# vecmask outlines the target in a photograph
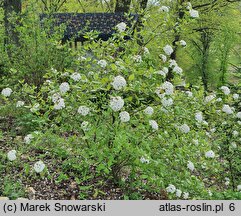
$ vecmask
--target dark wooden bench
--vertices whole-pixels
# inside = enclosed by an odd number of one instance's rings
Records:
[[[85,36],[87,32],[93,31],[98,32],[97,40],[100,39],[106,41],[116,32],[116,25],[122,22],[126,23],[127,27],[133,32],[135,27],[138,20],[138,14],[131,14],[128,16],[123,13],[56,13],[51,15],[45,14],[40,15],[41,24],[44,28],[46,18],[47,19],[53,19],[53,26],[59,26],[62,24],[67,25],[62,40],[64,43],[71,40],[75,42],[75,46],[77,46],[77,41],[82,43],[88,40]],[[123,39],[130,39],[130,35],[126,35]]]

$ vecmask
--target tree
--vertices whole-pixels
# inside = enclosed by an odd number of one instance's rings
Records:
[[[128,13],[130,9],[131,1],[132,0],[117,0],[116,3],[115,9],[115,13],[121,12],[126,13]]]
[[[22,3],[21,5],[21,0],[4,0],[3,4],[4,12],[4,16],[5,34],[6,34],[5,39],[5,45],[9,44],[13,44],[18,45],[19,43],[18,33],[16,32],[15,27],[15,26],[17,23],[10,22],[9,18],[10,19],[14,14],[18,14],[17,15],[21,13]]]

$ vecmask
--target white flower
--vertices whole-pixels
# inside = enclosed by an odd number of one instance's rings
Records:
[[[241,191],[241,185],[238,185],[237,187],[237,191]]]
[[[8,152],[7,156],[10,161],[14,161],[16,158],[16,150],[12,150]]]
[[[183,198],[186,199],[190,198],[189,197],[189,193],[188,192],[184,192],[183,194]]]
[[[197,122],[201,123],[203,120],[202,112],[198,112],[195,114],[195,118]]]
[[[144,113],[148,115],[152,115],[154,111],[154,109],[152,107],[148,106],[144,111]]]
[[[122,113],[121,111],[119,115],[121,122],[124,122],[122,123],[127,122],[130,120],[130,116],[128,112],[124,111],[122,111]]]
[[[184,47],[187,45],[186,41],[182,40],[180,40],[180,45]]]
[[[124,32],[125,31],[127,26],[126,23],[122,22],[118,24],[117,23],[116,28],[117,28],[119,32]]]
[[[222,100],[222,98],[217,98],[216,100],[217,102],[221,102]]]
[[[24,137],[24,141],[26,144],[30,144],[31,140],[34,138],[32,134],[29,134]]]
[[[35,172],[40,173],[44,170],[45,166],[45,164],[41,161],[39,161],[34,164],[34,168]]]
[[[161,89],[163,89],[164,90],[166,95],[172,95],[174,91],[174,87],[173,84],[167,81],[165,82],[161,85]]]
[[[230,90],[227,86],[223,86],[219,88],[221,89],[219,90],[222,90],[225,95],[229,95],[230,94]]]
[[[177,66],[176,65],[173,69],[173,73],[174,72],[178,74],[182,74],[183,70],[181,67]]]
[[[132,57],[135,62],[140,63],[142,62],[142,57],[140,55],[136,55]]]
[[[90,109],[88,107],[84,106],[80,106],[78,109],[78,113],[82,115],[83,116],[85,116],[89,114]]]
[[[162,12],[164,12],[168,13],[169,11],[169,7],[165,6],[161,6],[159,10]]]
[[[58,102],[61,98],[60,94],[56,93],[54,94],[53,94],[51,98],[53,103],[54,103]]]
[[[234,137],[237,137],[239,134],[239,132],[235,130],[232,132],[232,133]]]
[[[237,93],[233,94],[233,98],[234,100],[238,100],[239,98],[239,94],[235,94]]]
[[[179,65],[177,64],[176,60],[170,59],[169,62],[169,64],[170,62],[169,67],[173,67],[174,65],[174,67]]]
[[[70,90],[69,84],[67,82],[63,82],[59,87],[61,93],[63,93],[63,94]]]
[[[150,161],[148,161],[150,160],[143,157],[141,157],[140,160],[141,163],[144,163],[149,164]]]
[[[184,124],[180,126],[179,129],[182,133],[188,133],[190,131],[190,127],[186,124]]]
[[[208,192],[209,196],[212,196],[213,194],[209,189]]]
[[[227,180],[226,182],[225,180],[225,184],[227,187],[230,183],[231,182]]]
[[[152,128],[154,130],[158,130],[158,125],[156,121],[154,120],[149,120],[149,124]]]
[[[186,7],[189,11],[192,7],[192,4],[189,2],[187,2],[187,7]]]
[[[160,70],[155,73],[161,75],[165,77],[166,75],[166,73],[162,70]]]
[[[172,105],[173,103],[173,102],[172,98],[168,98],[164,97],[161,102],[164,107],[168,107]]]
[[[107,64],[107,61],[105,60],[100,60],[96,63],[99,65],[101,66],[99,67],[106,68]]]
[[[194,139],[192,140],[195,145],[198,145],[199,143],[200,142],[196,139]]]
[[[199,12],[197,10],[191,9],[189,11],[190,16],[194,18],[198,18],[199,16]]]
[[[177,197],[181,197],[182,193],[182,191],[178,189],[176,191],[176,195]]]
[[[215,94],[211,94],[211,95],[205,97],[204,102],[207,103],[211,102],[216,96]]]
[[[233,112],[233,111],[229,105],[223,105],[222,111],[226,113],[227,114],[232,114]]]
[[[236,115],[237,118],[241,119],[241,112],[238,112]]]
[[[81,79],[81,75],[77,72],[76,72],[72,74],[71,75],[70,77],[75,81],[79,81]]]
[[[158,56],[163,60],[161,61],[166,62],[167,61],[167,57],[165,55],[161,54]]]
[[[4,88],[1,92],[1,94],[5,97],[9,97],[11,95],[12,91],[12,89],[10,88]]]
[[[150,54],[149,49],[147,47],[143,47],[144,54],[146,55]]]
[[[207,152],[206,151],[205,156],[207,158],[214,158],[215,157],[215,153],[211,150]]]
[[[172,54],[174,50],[173,49],[170,45],[166,45],[163,49],[166,54],[167,55],[171,55]]]
[[[17,101],[16,106],[16,107],[20,107],[24,106],[25,102],[23,101]]]
[[[119,75],[119,76],[114,77],[114,79],[112,83],[111,83],[113,87],[115,90],[119,90],[125,87],[127,83],[126,82],[125,78]]]
[[[54,109],[56,110],[60,110],[64,108],[65,108],[65,103],[63,98],[59,98],[57,102],[56,100],[56,103],[54,105]]]
[[[186,93],[188,97],[192,97],[193,95],[194,94],[190,91],[186,91],[185,93]]]
[[[34,104],[30,110],[32,112],[37,112],[39,109],[40,104],[39,103],[35,103],[37,104]]]
[[[88,129],[89,123],[88,121],[83,121],[81,124],[81,128],[85,131],[87,131],[89,128]]]
[[[169,185],[166,189],[167,192],[170,193],[174,193],[176,191],[176,187],[174,185],[170,184]]]
[[[232,142],[231,145],[233,148],[237,148],[237,144],[234,142]]]
[[[188,161],[187,168],[191,170],[192,171],[194,171],[195,168],[193,163],[190,161]]]
[[[110,102],[110,106],[113,111],[117,111],[121,110],[124,105],[124,100],[119,96],[115,97],[111,97]]]

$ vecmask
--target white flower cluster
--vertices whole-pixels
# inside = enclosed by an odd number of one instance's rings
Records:
[[[65,82],[61,83],[61,85],[59,87],[60,92],[63,94],[70,90],[70,87],[68,83],[66,82]]]
[[[197,112],[195,115],[195,117],[196,121],[200,123],[204,121],[203,120],[202,112]]]
[[[26,144],[30,144],[32,139],[34,138],[32,134],[29,134],[24,137],[24,141]]]
[[[191,170],[192,171],[194,171],[195,167],[193,163],[190,161],[188,161],[187,168]]]
[[[83,116],[85,116],[89,114],[90,110],[88,107],[84,106],[80,106],[78,109],[78,113],[82,115]]]
[[[185,47],[187,45],[186,41],[182,40],[179,41],[179,42],[181,46]]]
[[[166,45],[163,49],[166,55],[170,55],[175,51],[173,49],[170,45]]]
[[[216,96],[215,94],[211,94],[211,95],[206,96],[204,100],[205,103],[209,103],[210,102],[217,97]]]
[[[124,100],[119,96],[115,97],[111,97],[110,102],[110,106],[112,110],[116,112],[117,111],[118,111],[122,109],[124,105]]]
[[[169,11],[169,7],[165,6],[161,6],[159,10],[162,12],[164,12],[168,13]]]
[[[230,90],[227,86],[224,86],[220,87],[220,91],[221,89],[222,91],[225,95],[229,95],[231,91]]]
[[[179,130],[183,133],[187,133],[190,132],[190,127],[186,124],[182,124],[184,125],[179,126]]]
[[[143,163],[149,164],[150,160],[145,158],[145,157],[142,156],[140,159],[140,162]]]
[[[157,95],[161,98],[162,98],[166,95],[172,95],[174,92],[174,87],[171,82],[165,81],[167,82],[164,82],[161,86],[157,88],[155,92],[156,92]],[[161,92],[164,90],[164,93]]]
[[[207,152],[206,151],[205,156],[207,158],[214,158],[215,157],[215,153],[211,150]]]
[[[241,184],[237,186],[237,191],[241,191]]]
[[[122,113],[121,111],[119,115],[121,122],[123,122],[124,123],[129,121],[130,120],[130,116],[128,112],[124,111],[122,111]]]
[[[30,110],[32,112],[37,112],[39,109],[40,105],[41,104],[38,103],[34,104]]]
[[[81,126],[82,130],[86,131],[89,130],[89,126],[88,128],[89,124],[89,122],[87,121],[83,121],[81,124]]]
[[[8,159],[8,160],[13,161],[17,158],[16,155],[16,150],[12,150],[10,151],[9,151],[7,155]]]
[[[54,103],[54,109],[56,110],[60,110],[64,108],[65,108],[65,103],[63,98],[61,98],[61,97],[58,93],[54,93],[56,94],[53,94],[51,98],[53,103]]]
[[[117,28],[119,32],[124,32],[125,31],[127,27],[126,23],[122,22],[118,24],[117,23],[116,28]]]
[[[148,115],[152,115],[154,113],[154,109],[151,107],[150,106],[146,107],[146,109],[144,111],[145,114]]]
[[[141,63],[142,61],[142,57],[140,55],[136,55],[131,58],[137,63]]]
[[[106,68],[107,64],[107,61],[102,59],[103,60],[99,60],[97,63],[100,67],[105,68]]]
[[[149,124],[154,131],[157,130],[158,130],[158,125],[156,121],[154,120],[149,120]]]
[[[182,74],[183,70],[182,68],[177,65],[173,68],[173,72],[174,72],[178,74]]]
[[[25,102],[23,101],[17,101],[16,106],[18,108],[24,106]]]
[[[241,112],[238,112],[236,115],[237,118],[241,119]]]
[[[239,98],[239,94],[235,94],[237,93],[233,94],[233,98],[234,100],[238,100]]]
[[[10,88],[4,88],[1,92],[1,94],[5,97],[9,97],[11,95],[12,91],[12,89]]]
[[[226,105],[223,105],[222,111],[226,113],[227,114],[232,114],[233,112],[232,108],[230,106],[225,104]]]
[[[45,165],[41,160],[37,162],[34,164],[34,169],[36,173],[40,173],[44,170],[45,166]]]
[[[189,12],[190,16],[194,18],[198,18],[199,16],[199,12],[196,10],[193,9],[189,10]]]
[[[161,102],[164,107],[168,107],[172,105],[173,105],[173,99],[172,98],[168,98],[164,97],[164,99],[163,97]]]
[[[176,187],[172,184],[169,184],[169,185],[166,189],[167,192],[170,193],[174,193],[176,191]]]
[[[76,72],[72,74],[71,75],[70,77],[75,81],[79,81],[81,79],[81,75],[77,72]]]
[[[59,98],[59,99],[54,105],[54,109],[56,110],[60,110],[64,108],[65,108],[65,103],[63,98]]]
[[[161,54],[158,56],[163,60],[161,61],[166,62],[167,61],[167,57],[165,55]]]
[[[127,83],[124,77],[123,77],[119,75],[119,76],[114,77],[114,79],[112,83],[111,83],[114,89],[116,90],[120,90],[126,86],[127,84]]]

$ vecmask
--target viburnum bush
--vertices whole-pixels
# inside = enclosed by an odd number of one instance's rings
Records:
[[[171,198],[175,199],[180,198],[207,198],[217,191],[233,189],[235,191],[240,191],[240,137],[241,113],[234,105],[240,103],[240,99],[237,93],[224,86],[218,91],[204,96],[204,92],[198,88],[185,91],[177,90],[171,82],[165,81],[165,75],[171,67],[177,76],[182,75],[182,70],[174,60],[170,60],[167,55],[174,51],[170,45],[165,46],[161,54],[162,64],[161,71],[150,67],[151,55],[146,47],[137,55],[132,55],[130,51],[120,57],[112,55],[120,44],[113,41],[100,44],[96,43],[89,43],[73,57],[75,67],[61,71],[52,68],[43,76],[44,81],[42,85],[36,86],[21,81],[17,87],[11,86],[2,89],[1,96],[5,107],[14,107],[20,129],[25,135],[23,142],[27,145],[36,145],[44,140],[48,139],[48,134],[71,137],[72,145],[68,140],[69,148],[78,149],[76,157],[80,157],[79,166],[87,170],[91,167],[95,168],[96,175],[111,179],[116,183],[122,185],[129,185],[129,188],[156,191],[165,188]],[[44,161],[36,161],[34,168],[38,174],[45,168]],[[7,156],[10,161],[15,160],[17,152],[13,149]],[[125,47],[131,46],[128,41]],[[86,55],[91,48],[92,52]]]
[[[159,192],[164,189],[170,199],[202,199],[223,198],[218,195],[220,191],[225,191],[227,197],[240,198],[241,184],[240,174],[241,160],[240,131],[241,117],[239,92],[235,92],[227,86],[223,86],[216,91],[206,93],[201,87],[195,86],[189,89],[185,86],[183,91],[175,86],[176,81],[184,80],[183,69],[170,56],[174,51],[174,47],[168,42],[158,47],[159,60],[145,47],[137,47],[134,40],[124,41],[126,25],[122,24],[116,27],[120,29],[113,38],[105,42],[95,41],[95,35],[89,35],[90,41],[77,50],[72,50],[50,40],[51,47],[45,45],[43,50],[34,47],[42,56],[39,60],[37,55],[24,57],[32,43],[25,47],[24,52],[20,57],[23,61],[18,61],[18,55],[15,56],[16,68],[12,68],[11,72],[18,75],[15,81],[11,76],[13,86],[6,82],[2,85],[0,98],[1,104],[1,117],[9,117],[14,118],[14,123],[7,128],[4,136],[22,136],[15,148],[6,153],[3,160],[5,164],[21,166],[26,176],[32,179],[49,175],[47,159],[36,156],[31,165],[20,163],[20,155],[36,148],[38,152],[46,151],[54,158],[61,158],[61,163],[58,163],[56,172],[68,172],[84,181],[90,178],[100,177],[106,180],[110,180],[130,193],[144,191]],[[41,67],[36,82],[31,82],[31,77],[27,70],[31,70],[27,62],[31,58],[30,65],[35,65],[35,59]],[[173,82],[166,81],[166,77],[170,69],[174,75]],[[188,45],[182,38],[178,43],[179,49],[184,49]],[[192,19],[198,17],[198,12],[192,9],[188,10]],[[47,61],[48,54],[52,58],[43,66],[41,61]],[[170,8],[162,7],[162,12],[168,13]],[[61,50],[56,59],[54,55],[56,50]],[[22,33],[28,35],[27,29],[21,29]],[[21,38],[27,43],[32,38]],[[35,31],[43,37],[41,31]],[[56,65],[61,59],[61,66]],[[47,56],[43,55],[46,50]]]

